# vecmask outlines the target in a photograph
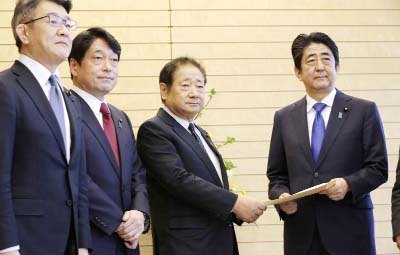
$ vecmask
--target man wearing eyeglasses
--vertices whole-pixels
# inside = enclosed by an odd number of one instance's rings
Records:
[[[71,48],[71,30],[76,29],[76,22],[70,20],[68,14],[72,6],[70,0],[18,0],[14,12],[12,28],[20,56],[13,66],[0,74],[0,232],[0,255],[86,255],[91,244],[88,210],[86,163],[84,156],[84,144],[78,99],[72,95],[66,96],[61,85],[57,68],[69,55]]]

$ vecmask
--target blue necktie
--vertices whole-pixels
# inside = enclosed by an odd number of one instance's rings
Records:
[[[56,118],[59,126],[63,137],[64,147],[66,143],[66,133],[64,117],[64,109],[62,97],[60,90],[56,87],[58,87],[57,77],[55,75],[51,75],[49,79],[49,82],[51,86],[50,89],[49,101]]]
[[[311,147],[312,155],[315,163],[316,162],[317,162],[323,141],[325,132],[325,125],[324,120],[321,113],[322,111],[326,106],[326,104],[322,103],[317,103],[312,107],[315,109],[316,113],[312,129]]]

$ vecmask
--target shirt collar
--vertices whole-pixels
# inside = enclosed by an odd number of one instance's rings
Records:
[[[182,126],[186,129],[188,130],[189,124],[192,122],[189,122],[189,121],[178,116],[173,113],[172,112],[168,107],[164,105],[163,108],[168,114],[172,117]]]
[[[19,58],[19,61],[27,67],[42,87],[46,84],[52,74],[49,70],[40,63],[33,59],[23,54],[21,54]],[[53,73],[59,78],[61,78],[59,74],[58,69]]]
[[[83,98],[85,102],[89,105],[90,109],[96,114],[98,114],[100,111],[101,104],[104,102],[107,106],[108,107],[107,103],[105,100],[103,101],[100,100],[91,94],[81,89],[75,85],[74,84],[73,89],[79,96]]]
[[[325,104],[329,107],[332,107],[333,103],[336,93],[336,88],[334,88],[327,96],[320,101],[321,102]],[[314,104],[318,102],[307,94],[306,96],[307,108],[306,107],[307,112],[310,112],[314,105]]]

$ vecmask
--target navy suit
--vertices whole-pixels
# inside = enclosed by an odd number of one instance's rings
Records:
[[[238,196],[230,192],[226,172],[222,158],[206,132],[199,127],[201,134],[218,158],[221,166],[223,185],[214,167],[207,154],[190,133],[164,110],[159,109],[157,116],[143,123],[139,129],[138,136],[138,150],[147,171],[153,234],[154,254],[159,255],[234,255],[238,254],[236,239],[232,223],[234,217],[231,211]]]
[[[89,201],[91,229],[93,245],[93,255],[101,255],[124,254],[130,255],[139,254],[139,248],[134,250],[126,249],[124,244],[115,231],[121,223],[124,212],[130,210],[137,210],[149,214],[149,209],[146,182],[146,173],[137,153],[135,140],[130,121],[126,114],[111,105],[108,104],[115,127],[120,155],[121,169],[119,169],[110,144],[100,124],[90,108],[84,100],[78,96],[81,101],[86,145],[86,159],[89,178]]]
[[[0,74],[0,206],[0,250],[20,244],[21,254],[38,255],[64,255],[71,229],[80,247],[90,248],[90,236],[88,220],[87,182],[84,152],[84,142],[82,134],[82,123],[79,111],[79,103],[74,96],[64,97],[71,128],[71,158],[69,164],[66,159],[66,153],[60,128],[48,100],[39,84],[29,70],[17,60],[12,67]]]
[[[294,193],[318,184],[326,182],[333,178],[344,178],[348,183],[351,189],[341,201],[332,201],[324,195],[316,195],[297,200],[299,210],[294,214],[286,216],[282,210],[280,213],[284,220],[284,246],[285,254],[302,255],[308,253],[316,227],[320,234],[321,240],[329,254],[342,255],[353,255],[357,254],[370,255],[376,254],[374,236],[373,207],[369,193],[387,180],[388,170],[384,133],[376,105],[372,102],[352,97],[337,91],[331,111],[318,161],[314,163],[311,153],[307,124],[306,107],[306,99],[304,98],[276,112],[271,140],[267,174],[270,181],[269,186],[269,199],[277,199],[283,192]]]

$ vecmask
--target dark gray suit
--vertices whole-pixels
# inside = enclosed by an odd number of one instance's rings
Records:
[[[84,152],[84,144],[79,102],[76,97],[63,95],[68,113],[71,129],[71,159],[67,163],[65,148],[60,128],[48,100],[39,84],[31,72],[17,60],[12,67],[0,74],[0,206],[0,250],[20,244],[21,254],[38,255],[59,255],[64,254],[67,244],[71,228],[80,247],[90,248],[90,231],[88,221],[87,179]]]
[[[373,207],[369,193],[387,180],[387,157],[383,129],[376,105],[372,102],[352,97],[337,91],[332,108],[320,154],[317,163],[313,162],[310,146],[308,131],[306,111],[306,99],[304,98],[276,112],[271,140],[267,174],[270,181],[269,186],[269,199],[275,199],[285,192],[292,194],[315,185],[326,182],[334,178],[344,178],[352,190],[340,201],[333,201],[323,195],[316,195],[297,200],[298,206],[297,212],[291,216],[279,211],[284,220],[284,230],[285,254],[301,255],[306,254],[311,244],[315,228],[318,228],[323,243],[330,254],[347,255],[353,255],[357,254],[370,255],[375,254]]]
[[[130,121],[126,114],[113,106],[109,105],[116,132],[119,150],[121,169],[118,168],[111,146],[101,126],[90,108],[87,104],[81,97],[77,96],[81,100],[82,110],[82,116],[84,124],[84,134],[86,145],[86,157],[89,180],[89,201],[91,229],[93,244],[93,253],[96,255],[101,255],[124,254],[128,255],[139,254],[139,248],[134,250],[126,249],[122,239],[114,232],[121,223],[124,212],[130,210],[137,210],[150,215],[146,185],[146,173],[137,153],[135,140]]]
[[[231,255],[238,254],[236,239],[232,223],[234,217],[231,211],[238,196],[229,192],[227,177],[222,158],[206,132],[199,128],[204,139],[219,159],[223,181],[223,185],[214,167],[207,154],[196,141],[193,136],[164,110],[159,109],[157,116],[143,123],[139,130],[138,137],[138,148],[139,154],[148,172],[148,184],[153,231],[154,249],[154,254],[159,255]]]
[[[392,192],[392,196],[391,200],[392,206],[392,220],[393,240],[396,241],[396,236],[400,235],[400,157],[399,159],[396,170],[396,179]]]

